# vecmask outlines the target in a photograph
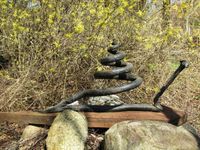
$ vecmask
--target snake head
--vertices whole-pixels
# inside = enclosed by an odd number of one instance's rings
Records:
[[[184,68],[182,69],[187,68],[189,67],[189,62],[185,60],[181,60],[180,63],[181,68]]]
[[[118,48],[122,46],[121,44],[117,44],[117,43],[118,42],[114,41],[113,40],[112,45],[109,49],[108,47],[108,52],[114,54],[116,54],[118,50]]]

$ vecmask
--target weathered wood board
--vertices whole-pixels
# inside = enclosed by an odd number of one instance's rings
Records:
[[[115,123],[127,120],[154,120],[172,123],[172,124],[176,125],[180,125],[187,121],[187,114],[181,111],[177,111],[170,108],[166,107],[163,112],[159,112],[139,111],[132,111],[112,112],[83,112],[87,119],[88,119],[88,123],[89,127],[94,128],[107,128],[111,127]],[[35,112],[0,112],[0,122],[5,122],[5,121],[25,124],[46,125],[50,125],[53,121],[57,114],[55,113],[46,114]]]

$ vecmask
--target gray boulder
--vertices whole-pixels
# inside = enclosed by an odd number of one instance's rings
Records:
[[[155,121],[125,121],[116,124],[109,129],[105,134],[105,141],[104,146],[105,150],[159,150],[163,149],[168,150],[199,150],[200,148],[198,146],[198,141],[189,131],[182,127],[177,127],[168,123],[161,122]]]
[[[85,144],[88,134],[88,126],[87,121],[84,115],[80,113],[70,110],[66,110],[61,113],[57,115],[57,116],[53,122],[48,133],[48,136],[46,141],[47,149],[50,150],[84,150]]]

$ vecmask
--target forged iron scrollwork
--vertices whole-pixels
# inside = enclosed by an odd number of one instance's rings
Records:
[[[187,61],[181,61],[181,65],[179,67],[166,83],[161,89],[154,99],[154,104],[122,104],[114,106],[104,105],[105,106],[91,105],[69,105],[72,103],[76,101],[80,101],[82,98],[94,96],[103,96],[108,95],[115,94],[131,90],[138,87],[142,82],[142,78],[138,76],[134,75],[130,73],[133,67],[131,63],[125,62],[123,60],[126,55],[124,52],[121,52],[117,49],[119,49],[120,45],[114,42],[113,42],[111,47],[107,50],[111,55],[108,56],[100,60],[101,64],[107,66],[113,67],[113,70],[107,71],[99,71],[94,74],[95,79],[109,79],[124,80],[128,81],[128,83],[124,85],[118,87],[114,87],[103,89],[87,89],[79,92],[73,95],[67,99],[62,100],[61,102],[54,106],[49,107],[45,110],[39,111],[40,112],[47,113],[51,113],[60,112],[66,109],[70,109],[78,111],[90,111],[95,112],[116,111],[126,111],[130,110],[141,111],[162,111],[162,106],[160,105],[160,101],[159,99],[160,97],[177,76],[184,68],[188,67],[188,65]]]

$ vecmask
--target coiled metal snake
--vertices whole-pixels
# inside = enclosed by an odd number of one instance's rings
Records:
[[[69,105],[69,104],[81,99],[81,98],[93,96],[102,96],[120,93],[123,92],[128,91],[137,87],[142,83],[142,78],[138,76],[134,75],[133,76],[130,72],[133,67],[131,63],[127,63],[122,61],[125,57],[125,53],[118,51],[119,45],[112,43],[112,47],[108,48],[108,52],[112,54],[112,55],[106,57],[100,60],[101,64],[104,65],[114,67],[114,69],[110,71],[100,71],[95,73],[94,76],[97,79],[107,79],[126,80],[131,82],[129,83],[118,87],[114,87],[103,89],[87,89],[77,93],[55,105],[50,107],[45,110],[38,112],[49,113],[60,112],[66,109],[71,109],[81,111],[96,111],[94,112],[111,111],[132,110],[140,110],[155,111],[159,111],[159,109],[152,105],[146,104],[131,104],[133,105],[126,104],[114,106],[110,106],[80,105]]]

